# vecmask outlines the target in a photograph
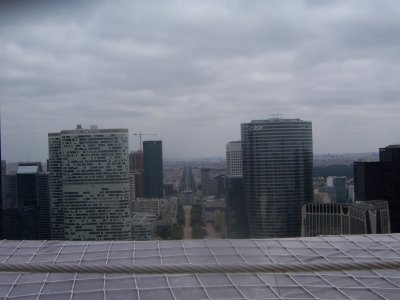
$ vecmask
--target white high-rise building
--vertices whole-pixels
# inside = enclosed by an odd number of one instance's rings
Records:
[[[76,130],[64,130],[59,133],[49,133],[49,167],[52,239],[85,240],[120,240],[131,239],[131,217],[129,197],[130,193],[130,181],[128,169],[128,129],[98,129],[96,125],[84,130],[79,124]]]
[[[242,154],[241,141],[234,141],[226,144],[226,171],[228,176],[242,176]]]

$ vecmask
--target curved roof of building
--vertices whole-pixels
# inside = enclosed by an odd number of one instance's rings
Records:
[[[360,271],[337,271],[286,273],[216,273],[156,274],[152,275],[136,274],[31,273],[7,272],[0,272],[0,298],[39,299],[215,299],[383,299],[397,299],[400,292],[400,269],[374,270],[365,269]],[[384,235],[332,236],[301,238],[251,240],[205,240],[126,242],[120,241],[104,242],[50,241],[0,241],[0,260],[4,263],[82,265],[196,265],[255,264],[296,263],[300,264],[349,262],[396,261],[400,260],[400,234]]]

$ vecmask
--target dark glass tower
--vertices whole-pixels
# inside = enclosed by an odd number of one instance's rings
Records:
[[[273,118],[266,120],[255,120],[241,125],[242,144],[243,186],[247,209],[250,236],[255,238],[274,237],[293,237],[300,236],[301,230],[301,208],[305,203],[312,202],[313,196],[313,183],[312,179],[313,161],[312,128],[312,123],[298,119],[285,119]]]
[[[163,173],[163,168],[162,145],[162,141],[143,141],[143,150],[144,172],[144,198],[164,198]]]
[[[391,232],[395,233],[400,232],[400,156],[400,145],[392,145],[379,149],[379,161],[369,162],[354,162],[354,183],[355,201],[381,200],[388,200],[391,228]]]
[[[3,171],[3,166],[1,151],[1,115],[0,118],[0,174],[1,172],[0,177],[0,239],[3,239],[4,237],[4,231],[3,204],[4,199],[3,198],[3,174],[2,169]]]
[[[50,233],[49,195],[48,182],[48,174],[43,172],[40,161],[30,163],[19,163],[16,174],[11,174],[7,176],[8,180],[7,193],[7,202],[5,211],[5,219],[4,234],[7,239],[50,239]]]

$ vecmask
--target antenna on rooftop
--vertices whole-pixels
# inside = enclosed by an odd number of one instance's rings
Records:
[[[270,116],[269,114],[269,119],[273,120],[277,120],[282,119],[283,114],[271,114]]]
[[[156,136],[158,134],[152,133],[142,133],[141,131],[138,133],[134,133],[134,136],[139,136],[140,140],[140,150],[142,150],[142,135],[152,135]]]

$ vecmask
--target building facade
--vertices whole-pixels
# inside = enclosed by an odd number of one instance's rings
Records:
[[[162,141],[143,141],[143,151],[144,173],[144,193],[143,197],[148,198],[164,198],[164,190],[163,167]]]
[[[346,184],[346,177],[344,176],[328,176],[327,179],[327,187],[329,188],[333,188],[335,196],[332,200],[336,203],[345,203],[349,201],[347,201]]]
[[[354,163],[354,191],[355,201],[366,201],[380,199],[387,200],[389,208],[391,225],[391,232],[400,232],[400,156],[400,145],[391,145],[379,149],[379,161],[365,162],[359,161]]]
[[[44,172],[40,162],[30,162],[28,163],[19,163],[15,174],[11,174],[7,175],[7,182],[6,205],[4,208],[4,221],[5,219],[4,230],[5,238],[10,239],[25,239],[29,240],[36,239],[50,239],[50,233],[49,194],[48,185],[48,174]]]
[[[134,180],[133,185],[134,183],[134,195],[133,193],[134,198],[138,198],[143,197],[144,191],[144,184],[143,180],[144,172],[143,153],[142,149],[137,151],[131,152],[129,155],[129,173],[130,173],[133,180]]]
[[[249,238],[248,230],[247,211],[243,188],[243,178],[240,176],[228,176],[226,179],[226,216],[225,218],[226,222],[227,238]]]
[[[378,200],[374,201],[336,204],[321,204],[311,203],[303,205],[302,214],[302,236],[335,235],[362,234],[373,234],[390,233],[390,223],[389,210],[387,201]]]
[[[228,176],[242,176],[242,156],[241,141],[235,141],[227,143],[226,148],[226,171]]]
[[[79,124],[76,130],[64,130],[59,133],[49,133],[49,167],[50,183],[52,239],[83,240],[125,240],[131,238],[131,215],[129,199],[130,189],[130,181],[128,169],[128,129],[98,129],[96,125],[84,130]]]
[[[287,237],[300,236],[301,228],[301,209],[304,204],[313,201],[313,160],[312,127],[311,122],[294,119],[271,118],[266,120],[255,120],[241,125],[242,145],[242,165],[244,194],[246,199],[250,237],[258,238],[273,237]]]

